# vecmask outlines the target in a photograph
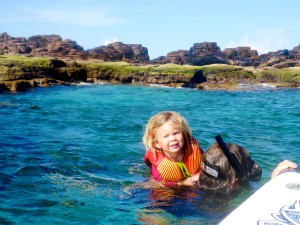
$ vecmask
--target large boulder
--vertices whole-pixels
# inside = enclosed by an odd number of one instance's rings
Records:
[[[31,47],[30,49],[29,44],[26,38],[22,37],[12,37],[5,32],[4,33],[0,33],[0,48],[4,55],[5,54],[27,54],[31,52]]]
[[[165,59],[168,63],[181,64],[181,65],[183,64],[187,64],[189,60],[190,56],[190,52],[187,50],[177,50],[179,51],[175,51],[168,53]]]
[[[299,45],[295,47],[289,52],[294,56],[295,59],[299,60],[300,58],[300,45]]]
[[[4,33],[0,33],[0,48],[3,54],[26,54],[35,57],[44,57],[42,56],[51,57],[60,57],[81,58],[85,58],[86,54],[83,49],[83,47],[78,45],[76,42],[69,39],[64,40],[58,35],[38,35],[29,37],[28,40],[24,37],[12,37]]]
[[[78,45],[75,41],[69,40],[71,39],[62,40],[60,36],[56,35],[45,35],[43,36],[36,36],[29,38],[31,44],[38,46],[38,47],[33,49],[30,54],[31,56],[38,57],[48,56],[51,57],[60,57],[79,58],[84,59],[87,55],[84,50],[82,46]]]
[[[28,38],[28,41],[32,44],[37,47],[44,47],[48,45],[49,43],[54,42],[59,42],[63,41],[60,35],[36,35]]]
[[[282,49],[284,50],[279,50],[275,52],[270,52],[259,56],[259,60],[260,62],[264,62],[265,66],[272,66],[278,64],[282,64],[282,63],[295,60],[298,56],[296,51],[290,51],[286,49]],[[280,65],[279,67],[281,67]]]
[[[94,58],[102,59],[105,61],[124,61],[128,62],[137,63],[148,62],[149,60],[148,49],[139,44],[125,44],[121,42],[114,42],[104,46],[99,46],[95,48],[91,49],[88,50],[89,56],[89,57]]]
[[[222,52],[220,48],[217,44],[216,42],[204,42],[200,43],[195,43],[190,49],[190,57],[189,62],[194,65],[200,65],[198,66],[218,63],[222,63],[227,64],[226,55]]]
[[[159,57],[153,59],[148,62],[151,64],[163,64],[170,63],[170,61],[165,58],[167,57],[163,56],[159,56]]]
[[[256,66],[258,63],[258,54],[257,50],[251,50],[251,47],[249,47],[245,46],[247,47],[228,48],[224,49],[223,53],[225,54],[227,59],[229,59],[231,64],[235,65],[244,66]]]

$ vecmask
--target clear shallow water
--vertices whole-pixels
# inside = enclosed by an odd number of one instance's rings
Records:
[[[300,154],[299,124],[300,120],[300,89],[240,91],[229,92],[225,91],[200,91],[188,89],[177,89],[156,87],[97,85],[95,86],[72,86],[37,89],[25,93],[0,95],[0,224],[216,224],[245,199],[268,180],[271,172],[277,163],[286,158],[295,161],[299,164]],[[144,126],[151,115],[164,110],[176,110],[187,118],[195,136],[203,149],[207,149],[217,134],[221,134],[225,141],[237,143],[247,148],[253,158],[263,167],[263,177],[259,183],[252,183],[246,188],[233,196],[212,196],[195,189],[154,189],[147,183],[149,176],[148,170],[143,162],[144,148],[141,141]]]

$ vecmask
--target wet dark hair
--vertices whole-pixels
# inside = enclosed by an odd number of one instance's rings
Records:
[[[213,143],[210,147],[205,153],[202,158],[201,165],[202,170],[199,177],[198,184],[199,188],[203,190],[230,190],[233,188],[233,184],[237,182],[240,183],[248,182],[249,180],[254,181],[259,181],[262,173],[262,171],[258,165],[252,160],[248,151],[243,147],[239,145],[231,143],[227,143],[226,145],[232,154],[233,154],[240,164],[244,172],[244,176],[242,177],[237,176],[237,175],[218,143]]]

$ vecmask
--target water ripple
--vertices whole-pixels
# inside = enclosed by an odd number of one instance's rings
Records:
[[[231,210],[239,204],[270,178],[270,173],[277,163],[286,158],[297,162],[300,157],[299,147],[300,113],[300,90],[271,90],[223,91],[203,91],[187,89],[117,85],[93,85],[91,86],[80,86],[55,87],[24,93],[0,95],[0,191],[0,224],[44,224],[107,224],[115,222],[134,224],[152,221],[179,224],[195,223],[216,224]],[[142,144],[143,129],[148,119],[157,112],[165,110],[176,110],[186,117],[196,138],[204,151],[213,143],[215,135],[220,134],[225,141],[241,144],[251,153],[252,158],[258,162],[264,170],[261,183],[250,185],[232,199],[215,198],[197,190],[183,190],[177,193],[149,188],[149,172],[143,161],[145,149]],[[183,204],[187,210],[178,210]]]

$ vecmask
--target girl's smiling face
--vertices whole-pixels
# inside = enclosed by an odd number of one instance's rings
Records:
[[[155,145],[156,148],[160,149],[172,159],[175,161],[181,161],[180,157],[182,152],[182,150],[184,143],[184,139],[181,131],[177,128],[175,126],[172,122],[173,121],[169,121],[166,123],[158,128],[156,135],[157,142]]]

